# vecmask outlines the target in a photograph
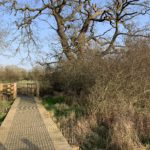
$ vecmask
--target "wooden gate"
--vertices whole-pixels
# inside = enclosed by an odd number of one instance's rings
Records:
[[[19,82],[17,85],[17,94],[20,95],[36,96],[39,96],[39,87],[38,82],[26,82],[28,83],[24,82],[26,83],[22,82]]]

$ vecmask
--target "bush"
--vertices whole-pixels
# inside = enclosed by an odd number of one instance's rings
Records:
[[[91,54],[91,55],[90,59],[70,61],[60,63],[52,74],[51,79],[51,84],[53,88],[53,92],[54,91],[62,92],[69,97],[68,98],[69,103],[74,103],[74,99],[80,105],[82,105],[86,103],[86,98],[87,96],[90,92],[91,87],[95,84],[96,79],[99,75],[99,70],[101,70],[103,68],[101,67],[104,62],[104,60],[102,60],[100,56],[96,56],[95,54]]]
[[[89,125],[85,125],[85,121],[80,124],[84,124],[78,128],[83,128],[86,133],[80,131],[78,135],[81,135],[79,142],[82,147],[90,145],[91,141],[96,143],[92,143],[90,148],[96,149],[101,148],[114,150],[141,150],[146,149],[146,144],[149,144],[150,130],[149,121],[150,123],[150,102],[149,104],[150,96],[149,88],[150,84],[150,73],[149,69],[150,63],[150,48],[143,44],[141,48],[131,50],[121,56],[114,59],[107,59],[107,63],[103,65],[95,84],[91,90],[91,92],[87,99],[88,105],[89,106],[87,110],[90,117],[87,118]],[[97,140],[93,141],[93,128],[100,128],[102,123],[105,123],[108,127],[109,134],[108,138],[105,142],[105,147],[100,147],[100,143],[105,139],[95,133],[94,134]],[[92,137],[87,139],[89,132]],[[89,129],[85,129],[86,126]],[[82,134],[86,134],[83,137]],[[90,118],[95,118],[94,120]],[[91,124],[91,119],[93,121]],[[83,143],[80,142],[83,141]]]
[[[86,56],[83,60],[77,60],[69,62],[68,61],[59,63],[51,75],[50,80],[53,90],[61,92],[65,95],[65,103],[67,103],[68,107],[79,106],[84,109],[84,115],[78,118],[72,115],[71,120],[78,120],[74,123],[70,125],[70,118],[66,119],[65,125],[69,125],[74,129],[73,133],[75,136],[78,143],[83,150],[93,149],[98,150],[98,149],[113,150],[144,150],[149,146],[150,128],[149,124],[150,120],[150,102],[149,104],[150,96],[150,72],[149,68],[150,64],[150,50],[149,43],[140,39],[140,40],[130,44],[123,53],[109,57],[103,58],[96,52]]]

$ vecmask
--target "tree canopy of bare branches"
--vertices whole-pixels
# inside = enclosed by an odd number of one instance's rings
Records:
[[[22,19],[16,20],[17,28],[23,32],[21,33],[26,35],[28,39],[34,43],[37,41],[34,38],[32,28],[34,22],[38,22],[43,21],[47,23],[57,34],[59,38],[63,53],[65,54],[66,58],[70,60],[83,57],[91,42],[94,42],[98,44],[103,48],[102,55],[106,55],[109,54],[115,50],[115,46],[118,36],[138,36],[149,37],[148,31],[144,34],[143,29],[139,28],[135,29],[134,27],[134,33],[132,30],[133,25],[133,21],[136,17],[145,16],[150,12],[150,8],[148,0],[109,0],[102,6],[100,1],[95,2],[91,0],[37,0],[35,4],[32,0],[29,2],[16,0],[6,1],[4,0],[0,3],[5,2],[5,6],[10,8],[12,13],[16,15],[20,15]],[[56,21],[52,23],[52,17]],[[108,28],[106,29],[104,28],[105,24]],[[111,35],[109,38],[105,35]]]

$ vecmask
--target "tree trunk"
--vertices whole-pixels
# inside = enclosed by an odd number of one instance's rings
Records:
[[[71,60],[75,59],[75,55],[74,54],[71,50],[70,46],[68,42],[68,39],[65,33],[65,27],[63,19],[57,12],[53,11],[53,14],[56,20],[58,29],[57,28],[57,32],[59,36],[60,40],[63,50],[64,54],[66,55],[67,59]]]

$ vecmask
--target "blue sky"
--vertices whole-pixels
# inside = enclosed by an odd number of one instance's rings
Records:
[[[35,51],[31,54],[32,60],[33,61],[29,61],[29,59],[26,59],[27,53],[26,54],[26,49],[23,47],[21,47],[20,52],[15,54],[14,56],[16,46],[18,45],[17,41],[11,45],[8,44],[7,51],[3,53],[9,55],[9,56],[0,55],[0,65],[15,65],[20,66],[27,69],[31,69],[37,58],[40,59],[41,56],[42,58],[42,55],[36,51]],[[57,36],[53,30],[48,29],[48,26],[44,25],[46,24],[41,22],[39,23],[38,24],[38,28],[37,33],[41,40],[40,45],[40,49],[45,52],[49,52],[50,51],[54,48],[53,45],[58,43],[57,38],[58,40]],[[15,29],[14,19],[13,15],[8,14],[1,12],[0,11],[1,22],[3,23],[1,23],[3,27],[8,29],[9,30],[13,31],[14,27]],[[144,18],[139,18],[136,22],[140,24],[144,23],[143,24],[149,21],[150,21],[150,19],[147,17],[142,17]],[[105,25],[103,24],[96,27],[99,31],[102,30],[102,32],[105,28]],[[14,33],[12,31],[9,36],[9,39],[12,38]],[[93,2],[99,2],[99,0],[93,0]],[[52,24],[55,24],[55,22],[51,19]],[[3,52],[3,49],[1,49],[0,52]],[[21,60],[25,59],[24,60],[24,61]],[[12,54],[13,51],[13,56]]]
[[[27,69],[31,69],[35,63],[35,62],[38,57],[39,60],[40,56],[39,52],[38,51],[38,55],[36,50],[29,54],[32,59],[29,59],[29,57],[27,57],[27,49],[21,46],[19,52],[16,53],[16,49],[18,46],[19,41],[12,42],[12,44],[11,45],[8,41],[15,37],[18,34],[20,34],[20,32],[19,30],[17,34],[16,32],[16,30],[15,19],[13,15],[5,13],[6,12],[0,12],[0,15],[2,22],[1,21],[2,30],[5,30],[9,32],[8,37],[9,38],[6,38],[7,43],[7,47],[8,48],[4,49],[0,47],[0,65],[5,65],[3,66],[10,65],[16,65]],[[38,30],[36,30],[38,36],[40,36],[40,42],[41,40],[40,47],[43,52],[48,52],[49,46],[51,44],[46,41],[50,40],[52,41],[56,39],[52,36],[50,36],[51,34],[55,35],[54,32],[54,31],[47,32],[48,29],[44,23],[40,22],[38,25]],[[16,35],[14,34],[15,32],[16,34]]]

